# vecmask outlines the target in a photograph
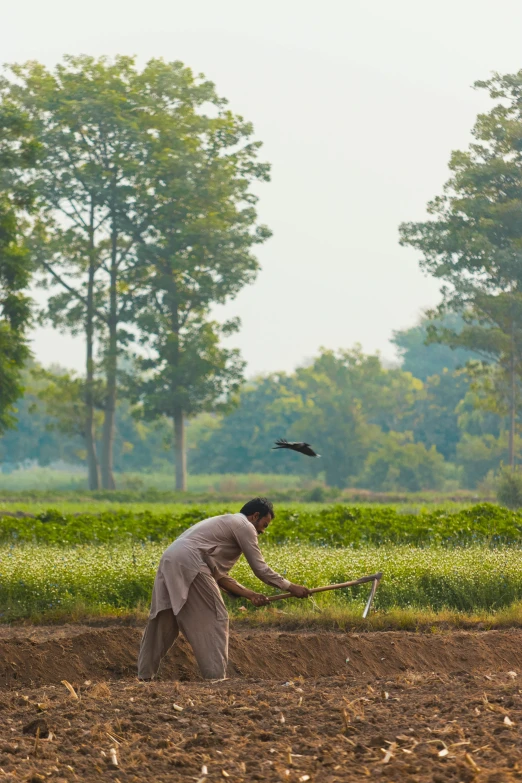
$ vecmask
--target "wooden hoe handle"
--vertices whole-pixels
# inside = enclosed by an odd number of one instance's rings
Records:
[[[379,582],[383,576],[382,571],[368,576],[364,576],[358,579],[341,583],[323,586],[310,589],[310,593],[316,593],[348,587],[369,582]],[[286,592],[284,593],[276,594],[268,597],[268,601],[272,602],[293,597],[292,593]]]

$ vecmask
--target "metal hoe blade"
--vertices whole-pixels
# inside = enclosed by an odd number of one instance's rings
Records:
[[[373,581],[372,587],[369,598],[363,613],[362,618],[366,619],[370,611],[373,600],[378,586],[380,581],[378,578]]]

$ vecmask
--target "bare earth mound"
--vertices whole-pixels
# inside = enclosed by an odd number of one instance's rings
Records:
[[[138,684],[135,679],[135,659],[141,631],[128,627],[96,629],[69,627],[0,630],[0,780],[136,781],[288,781],[292,783],[354,781],[376,776],[407,783],[414,781],[500,783],[522,779],[522,745],[519,727],[522,721],[522,631],[502,631],[425,635],[396,632],[365,634],[246,632],[232,635],[230,679],[216,684],[200,681],[190,649],[183,642],[172,652],[157,684]],[[67,680],[76,691],[72,694],[60,680]]]
[[[385,632],[354,634],[329,632],[307,633],[252,631],[231,634],[229,677],[276,679],[298,677],[313,678],[338,675],[380,677],[396,675],[406,671],[446,673],[522,669],[522,630],[509,631],[451,632],[429,635],[406,632]],[[94,629],[82,626],[0,629],[0,688],[57,684],[63,679],[80,683],[87,679],[116,679],[136,676],[136,661],[142,629],[125,627]],[[161,670],[161,680],[197,681],[201,679],[190,646],[181,638],[171,651]]]

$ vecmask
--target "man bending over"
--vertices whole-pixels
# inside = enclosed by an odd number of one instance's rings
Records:
[[[308,588],[290,582],[272,570],[265,562],[258,545],[258,536],[264,532],[274,517],[273,505],[268,499],[255,498],[244,505],[239,514],[227,514],[206,519],[187,529],[168,547],[162,556],[155,579],[148,622],[142,638],[138,663],[138,676],[140,680],[150,680],[156,675],[161,661],[181,631],[191,645],[201,672],[206,679],[222,679],[226,677],[228,653],[229,619],[218,585],[231,594],[247,598],[257,607],[268,603],[267,597],[244,587],[227,575],[243,553],[255,575],[266,584],[288,591],[298,598],[309,596]]]

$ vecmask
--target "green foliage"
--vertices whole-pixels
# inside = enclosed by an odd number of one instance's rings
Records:
[[[439,319],[433,319],[425,315],[417,325],[408,329],[394,331],[390,342],[395,345],[401,358],[401,369],[424,381],[435,375],[451,374],[456,370],[465,366],[468,361],[480,358],[477,353],[461,348],[452,349],[449,345],[428,342],[428,326],[434,325],[451,330],[456,333],[460,332],[465,324],[461,316],[453,313],[448,313]]]
[[[384,370],[378,357],[364,356],[356,349],[336,354],[324,350],[309,367],[297,370],[293,375],[278,374],[260,378],[244,387],[240,394],[238,408],[226,417],[213,423],[202,444],[197,444],[190,456],[191,469],[195,472],[230,470],[237,472],[252,470],[297,472],[315,475],[324,469],[327,483],[334,486],[359,485],[378,491],[391,486],[396,490],[426,489],[440,486],[444,476],[452,472],[456,483],[461,475],[465,487],[476,487],[488,472],[497,468],[506,448],[505,424],[501,411],[491,407],[489,389],[466,370],[443,371],[421,382],[402,370]],[[288,438],[303,439],[313,444],[323,456],[317,461],[306,460],[297,454],[280,454],[271,451],[272,442],[283,434]],[[396,444],[393,454],[382,459],[386,444]],[[443,468],[441,456],[455,464]],[[396,459],[403,465],[399,471],[392,464]],[[392,466],[390,476],[384,463]],[[412,464],[413,474],[407,467],[408,461]]]
[[[522,515],[490,504],[482,504],[454,513],[441,509],[414,514],[402,513],[391,507],[371,508],[337,505],[314,509],[283,507],[276,509],[276,518],[263,537],[264,541],[280,544],[297,542],[344,547],[379,545],[389,543],[420,545],[432,544],[467,545],[474,543],[516,543],[522,540]],[[228,512],[226,505],[212,507],[182,506],[175,512],[137,512],[127,509],[89,513],[67,514],[50,509],[31,518],[2,516],[0,520],[0,542],[34,542],[67,545],[89,543],[114,543],[131,540],[137,542],[172,540],[188,527],[210,515]]]
[[[243,386],[237,407],[227,415],[201,413],[188,420],[187,445],[190,472],[196,475],[223,473],[222,483],[232,481],[226,476],[256,473],[302,476],[304,493],[310,491],[314,482],[322,484],[325,477],[329,483],[326,499],[332,501],[340,485],[364,486],[372,491],[403,492],[456,487],[460,476],[465,486],[474,487],[505,458],[507,445],[502,416],[491,405],[487,376],[480,381],[466,371],[445,372],[431,377],[423,384],[400,370],[384,370],[378,357],[364,356],[358,350],[336,353],[324,352],[308,367],[299,369],[293,375],[277,374],[259,378]],[[43,466],[58,461],[81,464],[85,450],[81,401],[84,387],[79,378],[56,367],[45,371],[32,365],[25,375],[26,395],[19,402],[17,430],[0,437],[0,462],[9,463],[6,468],[35,459]],[[168,470],[172,436],[171,421],[166,418],[150,423],[123,398],[116,407],[115,470],[142,474],[120,479],[128,489],[150,486],[166,489],[167,474],[151,483],[149,473]],[[324,455],[316,461],[291,452],[280,453],[271,449],[274,441],[280,436],[308,440]],[[98,407],[103,406],[104,385],[95,378],[93,399]],[[98,410],[96,438],[98,444],[101,438],[100,414]],[[442,472],[440,454],[448,460]],[[270,491],[270,485],[265,482],[263,491]],[[84,480],[75,478],[80,487]]]
[[[324,469],[327,485],[343,487],[359,474],[367,456],[380,443],[381,433],[401,428],[422,394],[422,383],[400,370],[384,370],[378,356],[365,356],[359,348],[336,352],[323,350],[310,366],[298,369],[293,375],[277,374],[250,383],[241,393],[239,405],[207,439],[201,451],[196,451],[192,459],[193,470],[209,471],[230,470],[237,472],[260,470],[316,474]],[[297,454],[270,451],[277,437],[309,441],[322,456],[320,460],[308,460]]]
[[[35,162],[37,150],[27,117],[11,105],[0,105],[0,433],[13,426],[14,420],[15,404],[22,392],[22,369],[30,354],[25,333],[31,317],[30,301],[25,292],[29,284],[32,270],[32,260],[23,236],[28,214],[32,208],[34,193],[25,183],[25,173]]]
[[[233,330],[226,324],[224,328],[217,323],[195,316],[174,334],[172,330],[172,320],[167,310],[155,308],[138,320],[143,341],[153,353],[152,359],[135,358],[142,375],[131,378],[129,386],[134,402],[141,407],[145,420],[156,420],[163,418],[164,423],[173,417],[178,409],[188,416],[203,412],[225,410],[230,407],[231,398],[238,390],[243,379],[244,362],[240,358],[238,350],[225,348],[220,345],[220,337],[229,335]]]
[[[521,100],[522,70],[515,74],[495,75],[488,82],[478,82],[475,86],[488,91],[490,97],[498,103],[490,111],[479,115],[473,130],[474,139],[468,150],[453,152],[450,162],[451,178],[445,185],[443,195],[434,199],[428,206],[430,221],[404,224],[400,228],[402,244],[412,246],[422,254],[421,266],[434,276],[445,281],[440,312],[456,310],[462,313],[465,324],[458,334],[452,329],[431,325],[431,339],[455,347],[475,351],[487,361],[497,364],[496,381],[489,389],[499,411],[510,415],[509,460],[512,467],[515,462],[514,446],[516,411],[521,399],[522,357],[522,275],[520,261],[520,230],[518,216],[522,208],[522,169],[520,156],[522,115]]]
[[[17,408],[13,428],[0,438],[0,461],[6,471],[14,469],[16,465],[33,460],[44,466],[61,461],[73,464],[80,461],[78,455],[85,446],[79,434],[69,432],[65,437],[58,427],[59,421],[52,416],[54,409],[48,411],[42,397],[49,385],[48,377],[51,373],[42,374],[39,367],[31,362],[23,371],[22,380],[25,390],[24,396],[17,401]],[[62,371],[56,369],[57,375]]]
[[[368,456],[361,474],[357,481],[358,485],[364,487],[370,487],[378,491],[391,491],[403,488],[413,492],[423,489],[440,489],[444,481],[444,458],[436,450],[434,445],[429,450],[421,443],[414,443],[412,433],[399,433],[391,432],[383,437],[382,444]]]
[[[42,382],[37,393],[38,399],[44,403],[45,410],[52,423],[48,425],[64,435],[79,436],[85,440],[85,381],[74,373],[65,371],[52,372],[37,368],[33,372],[38,381],[41,377]],[[101,383],[97,383],[94,388],[95,406],[99,409],[103,406],[103,388]],[[102,421],[101,411],[98,410],[97,423],[99,428]]]
[[[514,471],[508,468],[503,468],[500,473],[497,484],[497,498],[499,503],[511,509],[518,509],[522,507],[522,474],[518,471]]]
[[[432,375],[425,381],[423,393],[418,396],[411,415],[405,419],[405,424],[410,426],[415,441],[423,444],[428,448],[434,447],[447,461],[454,461],[456,457],[457,446],[462,436],[462,432],[459,428],[459,408],[468,391],[470,380],[465,370],[443,370],[439,375]],[[498,428],[498,419],[495,420]]]
[[[378,357],[366,357],[359,350],[339,352],[337,356],[331,351],[323,351],[310,367],[298,370],[296,374],[303,387],[303,412],[290,434],[297,439],[311,442],[321,455],[322,463],[313,466],[317,469],[324,469],[327,484],[339,487],[348,485],[350,477],[355,476],[372,447],[378,440],[380,431],[378,426],[369,422],[369,417],[384,405],[384,374]]]
[[[25,329],[30,319],[30,310],[29,301],[23,292],[28,285],[30,276],[30,265],[27,250],[23,247],[16,210],[6,197],[0,192],[0,433],[13,426],[14,422],[15,403],[22,394],[22,373],[23,367],[30,354],[25,334]]]
[[[276,439],[290,432],[302,413],[303,403],[298,382],[295,378],[282,373],[261,377],[245,385],[239,394],[239,405],[223,419],[213,422],[212,428],[201,441],[197,442],[189,454],[190,472],[199,473],[217,472],[230,473],[258,472],[303,473],[311,466],[296,454],[286,454],[284,459],[278,459],[278,455],[270,449]],[[188,430],[190,436],[191,424]]]
[[[476,393],[475,399],[477,408],[493,413],[507,421],[509,415],[511,431],[510,442],[510,461],[514,462],[514,447],[516,418],[522,397],[522,359],[519,348],[522,344],[522,297],[517,292],[499,293],[488,295],[478,292],[474,296],[473,305],[466,314],[467,323],[457,335],[446,329],[434,334],[434,339],[440,340],[454,346],[463,345],[474,349],[482,356],[482,360],[468,363],[467,372],[471,391]]]
[[[0,437],[0,463],[4,463],[4,469],[14,469],[16,465],[35,461],[42,467],[58,462],[67,463],[72,466],[85,464],[85,440],[84,436],[85,420],[83,403],[84,399],[85,382],[73,373],[68,372],[57,366],[45,371],[39,365],[31,363],[24,371],[22,378],[25,388],[25,395],[18,400],[14,428]],[[118,471],[148,471],[168,468],[168,443],[160,423],[147,424],[134,418],[130,404],[125,400],[120,400],[116,410],[117,430],[115,444],[115,466]],[[97,441],[101,439],[102,414],[100,409],[103,405],[103,384],[97,379],[95,389],[98,408],[95,418]],[[85,478],[76,474],[74,480],[79,487],[85,485]],[[67,476],[66,482],[69,486],[72,478]]]
[[[479,115],[473,130],[474,139],[468,150],[453,152],[449,165],[451,177],[444,189],[443,195],[434,199],[427,207],[433,219],[422,223],[410,223],[401,226],[401,241],[419,250],[422,254],[421,266],[432,275],[449,283],[444,290],[446,303],[461,307],[467,302],[474,302],[476,293],[494,294],[501,290],[509,291],[519,289],[522,282],[522,269],[519,262],[520,228],[516,218],[522,206],[522,182],[520,160],[520,133],[522,114],[520,95],[522,71],[504,76],[496,74],[488,82],[479,82],[474,86],[486,90],[497,103],[490,111]]]
[[[469,487],[476,487],[483,478],[491,471],[497,470],[499,465],[507,456],[507,437],[505,433],[498,437],[488,434],[480,436],[464,433],[457,447],[457,462],[463,473],[463,483]]]
[[[244,368],[237,351],[223,348],[218,341],[237,327],[237,322],[218,325],[208,317],[213,304],[224,303],[255,277],[259,265],[252,250],[270,236],[267,227],[257,224],[256,197],[249,189],[252,183],[269,179],[269,165],[258,160],[260,143],[253,140],[253,126],[228,109],[213,84],[180,63],[152,59],[139,71],[134,58],[118,56],[113,60],[85,56],[67,57],[51,71],[35,61],[11,67],[13,79],[2,83],[4,101],[26,114],[39,144],[39,165],[32,177],[39,209],[31,239],[42,282],[51,292],[45,314],[56,327],[86,336],[86,378],[83,400],[90,485],[95,490],[100,482],[92,419],[95,392],[93,348],[99,344],[105,376],[103,445],[101,451],[102,480],[105,488],[114,488],[113,467],[114,420],[118,386],[117,359],[134,345],[135,363],[143,372],[139,383],[133,378],[132,391],[147,418],[175,418],[177,462],[184,464],[183,416],[214,409],[236,390]]]

